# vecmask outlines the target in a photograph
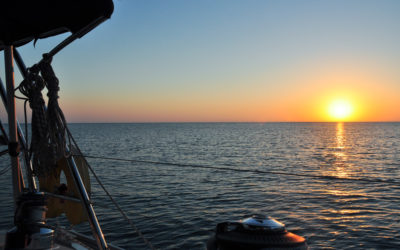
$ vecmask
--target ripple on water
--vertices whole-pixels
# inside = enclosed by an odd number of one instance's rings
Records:
[[[285,223],[290,231],[306,237],[312,249],[400,249],[400,205],[400,187],[382,183],[355,182],[290,176],[168,166],[89,159],[105,185],[135,224],[157,249],[203,249],[217,222],[239,219],[242,215],[257,213],[267,214]],[[188,124],[71,124],[71,129],[86,154],[221,167],[341,177],[348,177],[388,180],[400,180],[400,169],[398,147],[400,143],[400,123],[347,123],[340,125],[333,123],[309,123],[223,124]],[[145,249],[145,244],[115,210],[107,208],[113,206],[92,179],[94,205],[107,239],[127,249]],[[1,177],[0,202],[0,228],[10,228],[12,223],[12,202],[9,198],[10,186],[6,184],[11,176],[7,173]],[[89,226],[76,226],[77,231],[90,232]],[[0,168],[9,164],[1,157]]]

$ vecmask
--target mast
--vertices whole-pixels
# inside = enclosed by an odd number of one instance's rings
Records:
[[[15,104],[14,91],[15,87],[14,80],[13,55],[13,46],[6,46],[4,51],[6,80],[7,92],[7,108],[8,114],[9,136],[9,153],[11,158],[12,170],[13,195],[14,199],[14,208],[16,208],[16,202],[24,187],[23,179],[19,159],[19,148],[17,128],[16,115]]]

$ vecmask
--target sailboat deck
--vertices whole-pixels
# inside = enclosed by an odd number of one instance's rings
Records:
[[[70,231],[68,235],[73,235],[74,237],[75,238],[71,239],[71,242],[67,242],[67,243],[59,241],[56,237],[55,242],[53,249],[62,250],[86,250],[97,249],[97,245],[95,240],[92,238],[79,233],[74,231]],[[5,241],[6,231],[2,230],[4,231],[0,231],[0,250],[4,249]],[[123,248],[118,247],[111,244],[108,244],[109,249],[112,250],[123,250]]]

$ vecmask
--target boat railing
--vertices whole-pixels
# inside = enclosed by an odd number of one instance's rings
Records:
[[[23,78],[26,80],[28,76],[28,71],[20,55],[11,40],[4,43],[3,39],[0,43],[0,50],[4,50],[6,87],[5,88],[0,78],[0,95],[8,115],[8,119],[9,131],[8,135],[3,131],[4,137],[8,144],[8,148],[7,152],[10,154],[12,165],[12,176],[14,205],[14,209],[17,210],[17,202],[21,194],[27,190],[31,192],[35,192],[39,191],[35,181],[35,177],[33,173],[32,163],[29,154],[29,146],[22,129],[16,117],[15,87],[14,72],[14,61],[16,62]],[[73,157],[69,156],[67,160],[68,165],[73,177],[74,182],[90,224],[99,249],[108,249],[108,246],[89,197],[80,175]],[[47,58],[53,56],[77,39],[82,37],[101,23],[110,17],[112,10],[111,8],[111,13],[108,9],[105,16],[99,16],[74,32],[49,51]],[[20,162],[20,152],[23,151],[23,157],[26,174],[28,181],[28,186],[25,185],[24,179]],[[39,34],[40,38],[62,33],[65,29],[59,30],[53,29],[48,31],[49,33],[44,32]],[[16,45],[22,45],[27,40],[31,40],[31,37],[23,38],[16,36]],[[33,35],[30,33],[22,33],[22,35]],[[62,197],[70,200],[75,198],[70,198]]]

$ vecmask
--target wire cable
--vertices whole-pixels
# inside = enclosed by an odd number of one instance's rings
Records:
[[[108,197],[121,214],[123,217],[130,225],[135,231],[138,235],[150,249],[154,250],[156,249],[149,240],[146,239],[146,238],[133,222],[122,209],[105,187],[85,157],[84,159],[88,167],[99,184]],[[68,127],[66,125],[66,130],[68,134],[68,137],[71,139],[79,153],[79,155],[71,155],[74,156],[82,156],[82,153],[79,147],[74,138],[70,132]]]
[[[179,167],[186,167],[206,169],[226,171],[241,172],[245,172],[259,174],[267,174],[280,175],[302,177],[307,177],[312,178],[333,180],[350,181],[355,181],[373,183],[382,183],[395,185],[400,186],[400,182],[392,180],[382,179],[374,179],[358,177],[359,178],[339,177],[335,176],[319,175],[298,173],[294,173],[278,171],[261,170],[253,169],[249,169],[226,167],[219,167],[202,165],[190,164],[186,164],[167,162],[149,161],[145,160],[131,159],[127,159],[111,157],[107,157],[88,155],[76,155],[89,158],[108,160],[117,161],[131,162],[140,163],[144,163],[158,165],[165,165]]]

